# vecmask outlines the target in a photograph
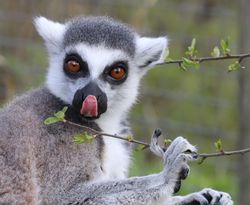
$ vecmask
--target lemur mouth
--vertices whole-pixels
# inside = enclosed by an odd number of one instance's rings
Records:
[[[93,118],[97,118],[98,116],[98,103],[96,97],[93,95],[88,95],[84,100],[82,104],[82,106],[80,112],[81,116],[82,116],[88,119],[88,118],[92,119]]]
[[[107,97],[105,93],[93,82],[90,82],[89,84],[82,88],[76,91],[72,102],[72,106],[74,110],[76,115],[81,118],[81,120],[91,121],[96,119],[100,117],[107,109]]]

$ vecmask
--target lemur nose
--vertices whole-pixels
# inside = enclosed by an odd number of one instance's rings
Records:
[[[97,118],[107,110],[107,97],[106,95],[99,87],[95,82],[91,82],[84,87],[84,88],[77,90],[77,91],[74,96],[73,104],[72,104],[75,108],[75,109],[81,116],[89,118]]]

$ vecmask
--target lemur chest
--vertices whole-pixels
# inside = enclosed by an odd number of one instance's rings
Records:
[[[124,142],[118,139],[114,139],[106,137],[104,137],[104,141],[105,147],[104,145],[103,164],[104,180],[107,179],[107,180],[114,179],[121,179],[127,177],[130,161],[130,152],[128,148],[124,143]]]

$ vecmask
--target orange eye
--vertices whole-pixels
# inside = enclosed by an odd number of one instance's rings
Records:
[[[78,72],[80,69],[81,68],[79,62],[78,62],[75,60],[68,60],[70,61],[66,62],[66,68],[69,72],[74,73]]]
[[[117,67],[115,68],[110,71],[110,75],[113,79],[118,80],[119,80],[123,79],[126,75],[126,73],[124,69],[120,67]]]

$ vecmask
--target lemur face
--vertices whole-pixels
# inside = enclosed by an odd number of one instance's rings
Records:
[[[105,48],[104,46],[90,46],[80,42],[77,46],[71,46],[66,48],[64,57],[62,57],[63,61],[63,79],[58,79],[57,83],[54,78],[47,83],[53,82],[53,85],[48,85],[53,87],[61,82],[62,86],[61,90],[67,91],[63,93],[59,90],[60,98],[72,106],[77,113],[83,117],[90,120],[98,118],[108,110],[111,111],[117,106],[118,102],[123,101],[123,106],[121,103],[120,108],[124,107],[126,103],[124,96],[131,96],[132,99],[135,94],[129,90],[131,90],[129,82],[131,78],[130,75],[134,72],[130,70],[131,64],[131,58],[124,53],[123,51]],[[53,76],[55,69],[50,71],[49,75]]]
[[[55,23],[42,17],[35,18],[36,27],[40,35],[44,38],[49,54],[49,66],[47,78],[47,86],[54,95],[58,97],[71,106],[76,114],[85,119],[90,120],[96,119],[102,116],[107,116],[118,117],[126,112],[136,100],[137,92],[140,80],[147,70],[155,64],[162,61],[167,42],[166,38],[142,38],[126,25],[107,17],[78,17],[64,24]]]

